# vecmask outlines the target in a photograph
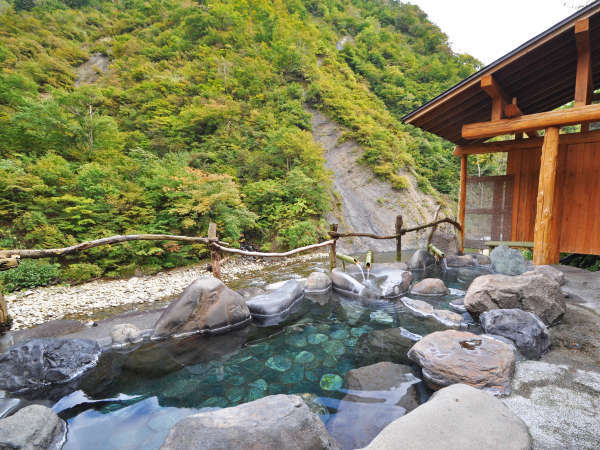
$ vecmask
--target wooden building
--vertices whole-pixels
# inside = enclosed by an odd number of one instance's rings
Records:
[[[478,227],[470,224],[468,216],[489,214],[490,221],[480,220],[481,228],[490,228],[480,238],[493,240],[533,242],[534,264],[558,263],[560,252],[600,254],[600,131],[589,131],[591,123],[600,121],[600,104],[593,104],[600,96],[594,93],[594,88],[600,88],[600,1],[596,1],[458,84],[406,116],[403,121],[440,136],[456,144],[454,154],[461,159],[461,186],[459,206],[459,220],[463,226],[463,238]],[[466,177],[469,155],[493,152],[507,152],[507,174],[503,177],[483,177],[479,180]],[[480,183],[482,194],[484,181],[491,187],[489,196],[479,195],[483,208],[469,208],[467,198],[475,183]],[[497,135],[509,138],[498,142],[488,142]]]

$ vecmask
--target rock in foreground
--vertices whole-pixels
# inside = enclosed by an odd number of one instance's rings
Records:
[[[312,272],[307,278],[305,284],[305,290],[307,293],[328,291],[331,287],[332,283],[331,278],[326,273],[322,272]]]
[[[24,392],[47,388],[50,384],[67,383],[79,377],[84,373],[95,366],[101,353],[101,348],[96,341],[81,339],[63,339],[42,338],[30,340],[12,347],[6,352],[0,356],[0,388],[12,392]]]
[[[267,318],[282,315],[292,307],[296,302],[302,298],[304,291],[304,284],[296,280],[288,280],[279,288],[261,295],[251,298],[246,303],[253,317],[260,318]]]
[[[197,332],[220,333],[244,324],[250,321],[250,313],[242,296],[229,288],[216,278],[197,279],[185,289],[181,296],[170,304],[158,320],[154,328],[153,338],[163,338],[171,335],[186,334],[192,334]]]
[[[418,394],[416,386],[420,380],[413,375],[410,367],[386,362],[371,365],[351,370],[346,375],[346,382],[350,392],[340,402],[337,413],[333,419],[328,422],[328,429],[344,448],[360,448],[368,444],[385,426],[418,406]]]
[[[510,339],[514,342],[519,351],[528,358],[535,359],[539,359],[549,348],[551,342],[547,327],[535,314],[518,309],[497,309],[482,313],[480,317],[481,326],[486,333],[497,335]]]
[[[472,333],[452,330],[431,333],[426,336],[414,345],[408,352],[408,357],[417,364],[421,366],[424,379],[431,388],[435,390],[457,383],[462,383],[498,394],[506,395],[510,393],[510,384],[515,365],[515,357],[513,348],[505,343],[486,335],[476,335]]]
[[[65,440],[67,427],[65,422],[61,419],[49,408],[39,405],[31,405],[20,410],[12,416],[0,420],[0,448],[5,449],[24,449],[33,450],[60,449]]]
[[[531,448],[532,442],[527,427],[524,422],[507,408],[502,402],[491,395],[463,384],[456,384],[436,392],[429,401],[387,426],[366,448],[372,450],[388,450],[396,449],[427,450],[450,449],[475,450],[485,449],[492,450],[522,450]]]
[[[485,275],[475,279],[465,295],[464,304],[469,313],[477,319],[482,312],[494,309],[512,309],[516,308],[531,312],[538,316],[546,325],[551,325],[559,320],[566,310],[565,302],[559,284],[543,274],[536,273],[517,276],[493,275]]]
[[[300,397],[293,395],[273,395],[234,407],[193,415],[178,422],[170,431],[160,449],[280,449],[292,447],[298,449],[340,449],[339,445],[329,434],[320,418],[310,411],[308,407]]]

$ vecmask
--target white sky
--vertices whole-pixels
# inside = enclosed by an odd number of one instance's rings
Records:
[[[408,0],[407,3],[417,4],[428,16],[448,36],[452,49],[459,53],[469,53],[487,65],[578,10],[582,6],[592,2],[584,0],[505,0],[501,1],[485,0]]]

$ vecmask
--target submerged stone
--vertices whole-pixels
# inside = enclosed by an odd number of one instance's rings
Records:
[[[291,335],[286,338],[286,343],[293,346],[298,347],[303,347],[307,345],[307,342],[305,336],[299,335],[295,334],[297,335]]]
[[[305,372],[305,377],[308,381],[315,382],[319,379],[319,375],[314,371],[312,370],[308,370],[306,371]]]
[[[353,337],[344,340],[344,344],[349,347],[353,347],[357,345],[358,339],[359,338]]]
[[[249,384],[249,387],[260,390],[265,391],[267,390],[268,386],[267,382],[263,379],[257,379]]]
[[[329,339],[327,335],[320,333],[315,333],[317,334],[312,334],[308,336],[308,343],[315,345],[321,344]]]
[[[236,403],[240,402],[244,397],[245,395],[245,388],[241,386],[234,386],[227,389],[226,388],[225,394],[226,396],[231,402]]]
[[[352,336],[357,337],[359,337],[364,334],[368,332],[368,331],[366,328],[362,327],[355,327],[357,328],[352,328],[350,332]]]
[[[239,386],[243,384],[244,384],[245,380],[243,376],[237,375],[236,375],[229,377],[226,381],[230,384],[235,386]]]
[[[332,391],[337,390],[341,388],[343,384],[343,379],[339,375],[335,374],[324,374],[321,378],[320,383],[320,387],[324,390]]]
[[[334,339],[338,339],[340,340],[344,339],[348,337],[348,331],[345,329],[339,329],[341,330],[337,330],[331,333],[331,337]]]
[[[277,371],[284,372],[290,369],[292,365],[291,360],[287,358],[282,356],[277,355],[269,358],[266,363],[267,367]]]
[[[306,351],[302,351],[296,355],[295,360],[297,362],[301,364],[305,364],[309,363],[315,359],[315,357],[313,353]]]
[[[370,314],[370,320],[378,323],[385,324],[392,324],[394,320],[392,316],[389,314],[383,311],[375,311]]]
[[[228,406],[228,400],[222,397],[210,397],[210,398],[204,401],[202,405],[202,406],[207,407],[216,407],[223,408]]]
[[[337,359],[331,356],[327,356],[323,361],[322,364],[324,367],[328,367],[331,368],[336,367],[338,363]]]
[[[281,384],[294,384],[299,382],[303,380],[304,376],[304,367],[296,365],[289,370],[284,373],[280,378]]]
[[[325,343],[322,346],[326,353],[337,356],[342,355],[345,351],[344,344],[338,341],[329,341]]]

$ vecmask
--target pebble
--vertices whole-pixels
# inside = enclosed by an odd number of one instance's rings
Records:
[[[94,313],[112,307],[156,302],[177,296],[196,279],[210,277],[212,273],[205,271],[206,263],[179,268],[149,276],[133,277],[129,279],[107,280],[98,280],[76,286],[60,285],[32,289],[15,293],[5,296],[9,313],[13,320],[12,330],[28,328],[48,321],[81,315],[86,315],[93,319]],[[271,265],[285,265],[305,260],[323,258],[324,254],[314,253],[291,258],[271,260],[247,260],[240,258],[233,258],[225,262],[220,269],[224,283],[258,272],[257,277],[263,275],[259,272]]]

